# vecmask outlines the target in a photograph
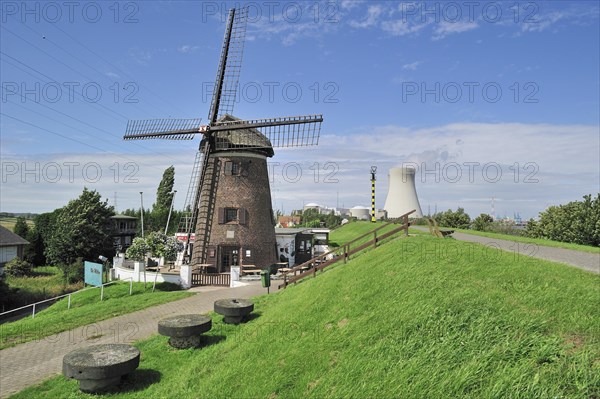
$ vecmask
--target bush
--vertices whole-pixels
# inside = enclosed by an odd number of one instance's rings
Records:
[[[574,201],[564,205],[552,206],[540,213],[540,219],[536,222],[532,220],[527,224],[526,231],[527,236],[534,238],[541,238],[584,245],[596,246],[600,245],[600,193],[594,198],[590,195],[583,196],[584,201]]]
[[[458,207],[457,211],[448,210],[444,212],[434,215],[434,217],[440,226],[446,227],[468,229],[471,221],[471,220],[468,214],[465,213],[463,208]]]
[[[490,227],[491,225],[494,221],[492,217],[490,215],[482,213],[474,219],[471,227],[473,230],[482,231],[487,231]]]
[[[60,267],[66,279],[68,284],[73,284],[84,280],[84,273],[83,258],[78,258],[76,261],[69,265],[64,266]]]
[[[31,276],[33,273],[33,266],[28,262],[19,258],[15,258],[7,263],[4,267],[6,274],[12,277],[20,277]]]

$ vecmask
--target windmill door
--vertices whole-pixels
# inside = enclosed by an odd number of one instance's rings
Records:
[[[219,246],[219,260],[218,271],[221,273],[230,273],[230,267],[239,265],[239,247],[233,246]]]
[[[312,257],[312,234],[302,234],[300,233],[296,235],[295,242],[295,264],[301,264],[311,259]]]

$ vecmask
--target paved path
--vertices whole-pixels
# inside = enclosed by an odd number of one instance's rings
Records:
[[[600,253],[594,253],[554,247],[543,246],[535,244],[486,237],[458,232],[454,232],[451,236],[458,240],[482,244],[488,246],[537,258],[564,263],[585,270],[597,273],[600,273]],[[425,231],[429,231],[427,227],[419,226],[412,226],[410,227]]]
[[[225,288],[211,287],[195,288],[189,291],[198,292],[194,296],[180,300],[152,307],[78,328],[36,341],[27,342],[14,347],[5,349],[0,351],[0,397],[4,398],[27,387],[43,381],[62,371],[62,359],[65,354],[72,350],[94,344],[117,343],[129,343],[146,338],[156,333],[158,320],[168,315],[190,313],[205,313],[213,310],[213,304],[215,300],[231,297],[248,298],[266,293],[266,289],[261,287],[259,282],[252,281],[249,285],[235,288]]]

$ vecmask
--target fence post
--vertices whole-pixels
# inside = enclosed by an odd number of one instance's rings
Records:
[[[35,316],[35,309],[36,305],[34,302],[33,307],[32,314],[32,318],[36,317]]]
[[[130,282],[130,289],[129,294],[131,297],[132,293],[132,286],[133,280],[131,277]]]
[[[71,294],[69,294],[68,297],[68,309],[70,309],[71,305]]]
[[[285,273],[284,276],[284,289],[287,288],[287,273]]]
[[[374,237],[373,238],[373,248],[376,248],[377,246],[377,233],[375,230],[373,233]]]
[[[104,283],[101,287],[101,296],[100,300],[103,301]]]
[[[403,220],[405,227],[405,236],[408,236],[408,230],[409,226],[408,221],[408,215],[405,215],[403,219],[405,220]]]

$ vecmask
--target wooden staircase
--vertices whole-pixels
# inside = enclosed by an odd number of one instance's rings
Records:
[[[369,247],[376,248],[380,242],[387,238],[391,237],[403,230],[407,236],[410,224],[408,220],[408,216],[417,210],[413,210],[375,229],[352,240],[329,252],[320,255],[291,269],[284,273],[284,282],[278,288],[286,288],[289,284],[297,282],[309,276],[316,277],[317,271],[321,271],[330,266],[342,260],[346,263],[350,258],[350,256]],[[402,224],[384,233],[380,233],[380,231],[393,225],[397,225],[402,222]],[[372,235],[372,239],[366,242],[361,241]]]

